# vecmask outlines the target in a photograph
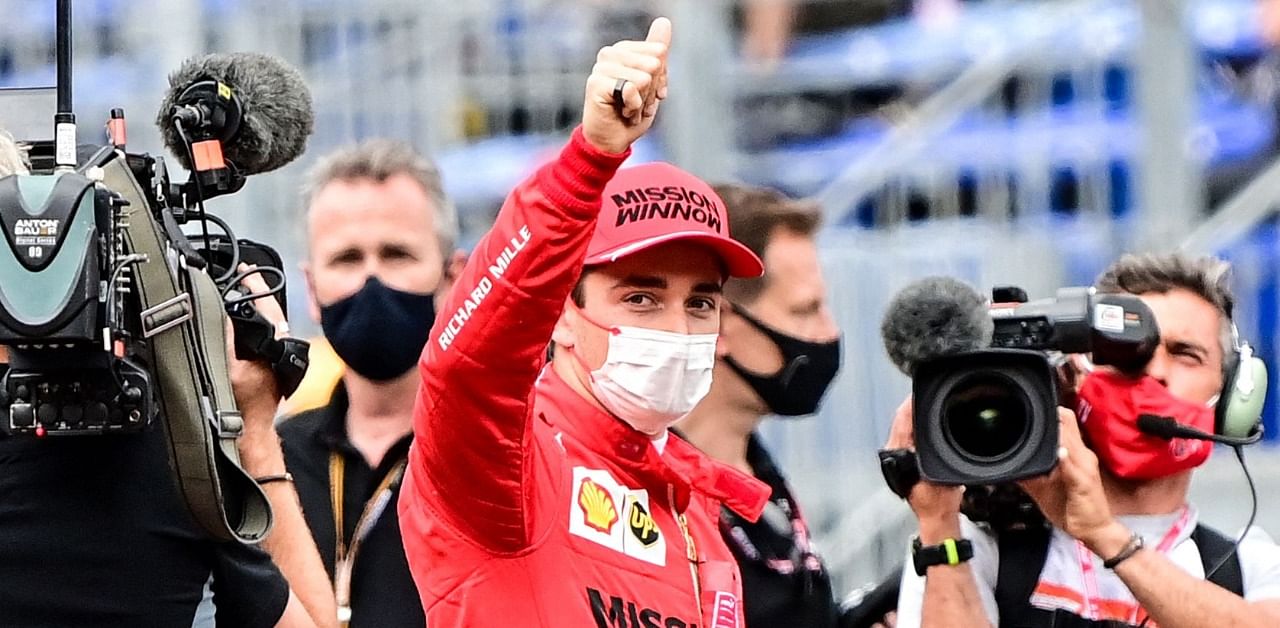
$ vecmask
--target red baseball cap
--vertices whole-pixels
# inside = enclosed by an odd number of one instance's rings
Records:
[[[588,249],[585,265],[590,266],[614,262],[620,258],[657,245],[674,241],[691,241],[706,245],[719,256],[730,277],[753,278],[763,275],[763,263],[749,248],[730,237],[727,210],[723,201],[705,182],[670,164],[654,162],[620,170],[605,188],[598,222]]]

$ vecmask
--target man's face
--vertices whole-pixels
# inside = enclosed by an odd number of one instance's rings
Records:
[[[308,226],[310,256],[304,267],[308,281],[311,317],[318,321],[321,308],[356,293],[372,275],[388,286],[403,291],[424,294],[440,290],[445,264],[434,224],[435,208],[424,189],[408,175],[395,175],[380,183],[371,179],[338,180],[325,185],[312,198]]]
[[[594,268],[582,278],[582,292],[584,299],[582,310],[593,320],[607,327],[619,326],[636,327],[685,334],[713,334],[719,331],[723,274],[719,260],[711,250],[693,243],[672,242],[641,251],[612,263]],[[571,348],[593,370],[604,364],[607,355],[609,332],[590,323],[571,309],[567,309],[557,324],[554,339],[558,347]]]
[[[762,323],[788,335],[812,342],[831,342],[839,336],[840,331],[829,309],[826,298],[826,286],[822,276],[816,245],[813,238],[779,227],[771,235],[763,255],[767,276],[765,287],[755,300],[748,304],[736,304]],[[775,343],[745,320],[729,311],[723,316],[721,341],[718,350],[720,356],[729,355],[746,370],[763,375],[774,374],[784,367],[783,357]],[[734,382],[764,410],[764,404],[739,377],[716,377],[715,383]]]
[[[1222,315],[1212,304],[1187,289],[1175,289],[1164,293],[1149,293],[1138,295],[1152,310],[1161,333],[1161,341],[1144,372],[1165,385],[1173,395],[1187,401],[1206,403],[1219,393],[1223,384],[1222,370],[1224,357],[1220,337]]]

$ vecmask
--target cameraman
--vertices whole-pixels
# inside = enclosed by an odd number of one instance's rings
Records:
[[[1197,525],[1197,511],[1186,501],[1193,468],[1206,460],[1211,445],[1203,441],[1159,441],[1136,430],[1137,408],[1156,410],[1186,424],[1212,430],[1204,422],[1238,356],[1230,316],[1233,301],[1227,282],[1228,264],[1215,259],[1149,255],[1123,257],[1108,268],[1095,285],[1100,292],[1136,294],[1151,308],[1161,331],[1160,344],[1140,379],[1124,378],[1101,366],[1084,377],[1075,393],[1090,413],[1082,424],[1069,409],[1059,408],[1061,443],[1057,468],[1046,476],[1019,482],[1053,527],[1037,549],[1033,534],[997,533],[975,525],[960,514],[963,488],[918,482],[908,500],[919,521],[919,546],[929,547],[966,539],[973,545],[973,559],[928,567],[925,579],[906,569],[900,597],[899,626],[1158,626],[1165,628],[1280,625],[1280,548],[1270,541],[1251,534],[1234,553],[1230,540]],[[897,410],[888,448],[912,447],[910,400]],[[1243,598],[1218,585],[1234,568]],[[1218,562],[1220,556],[1227,559],[1212,582],[1205,580],[1206,565]]]
[[[209,540],[191,518],[170,468],[168,448],[160,417],[152,428],[140,434],[37,439],[24,437],[0,438],[0,626],[50,628],[80,626],[134,628],[191,626],[207,582],[211,579],[218,626],[304,627],[333,625],[337,612],[291,485],[282,481],[263,485],[275,513],[275,526],[260,548],[234,542],[220,543]],[[254,478],[284,473],[283,458],[272,424],[279,399],[269,367],[232,360],[232,381],[246,427],[239,445],[243,466]],[[11,140],[0,131],[0,177],[27,172]],[[272,321],[284,320],[273,299],[262,299],[258,308]],[[267,287],[258,277],[246,280],[246,288],[258,293]],[[0,346],[0,376],[7,369]]]

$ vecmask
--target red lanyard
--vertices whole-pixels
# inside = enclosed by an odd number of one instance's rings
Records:
[[[1100,620],[1099,601],[1101,597],[1098,586],[1096,569],[1094,565],[1095,557],[1082,542],[1077,541],[1076,547],[1081,569],[1085,591],[1080,615],[1085,619]],[[1172,526],[1166,533],[1156,548],[1161,554],[1169,552],[1190,522],[1191,514],[1191,509],[1184,505],[1178,517]],[[1137,623],[1140,605],[1135,603],[1129,618],[1129,624]]]

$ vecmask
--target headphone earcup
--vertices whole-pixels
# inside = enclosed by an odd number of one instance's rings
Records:
[[[1250,436],[1256,429],[1260,419],[1267,392],[1267,371],[1265,363],[1259,358],[1251,356],[1243,358],[1233,371],[1226,384],[1218,402],[1216,412],[1217,431],[1219,435],[1235,438],[1244,438]]]

